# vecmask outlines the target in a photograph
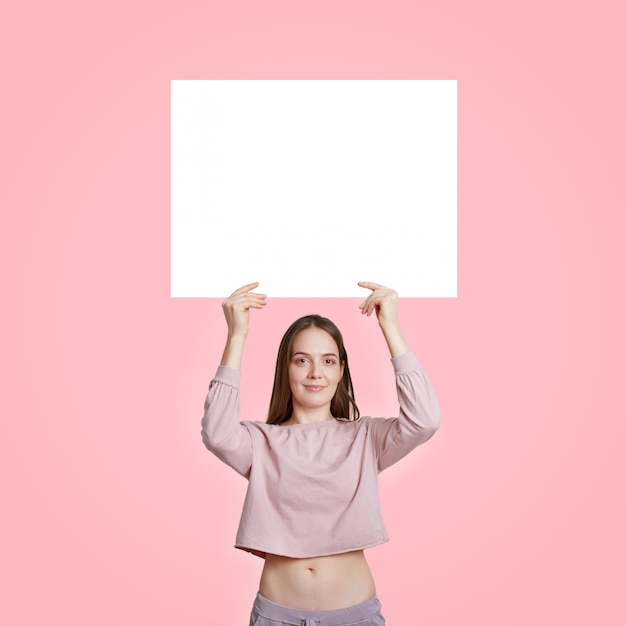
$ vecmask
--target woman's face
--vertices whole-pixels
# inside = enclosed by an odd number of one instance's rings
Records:
[[[343,373],[344,365],[340,362],[338,346],[330,334],[320,328],[310,327],[298,333],[293,340],[288,371],[290,388],[292,393],[292,399],[294,408],[314,409],[329,405],[335,393]]]

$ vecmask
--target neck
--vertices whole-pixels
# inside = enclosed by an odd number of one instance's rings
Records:
[[[330,411],[330,406],[326,406],[315,409],[309,409],[302,407],[294,407],[291,417],[285,424],[300,424],[315,423],[333,420],[334,418]]]

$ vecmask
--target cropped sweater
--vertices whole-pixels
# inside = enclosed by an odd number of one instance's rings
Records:
[[[268,553],[294,558],[306,558],[336,554],[373,547],[389,540],[381,512],[378,490],[378,474],[430,438],[439,427],[440,419],[438,402],[429,378],[413,352],[391,358],[395,373],[400,417],[390,418],[361,417],[358,421],[338,418],[324,422],[283,425],[268,424],[260,421],[239,421],[239,370],[219,365],[215,378],[210,383],[202,422],[202,439],[208,449],[249,481],[236,539],[235,547],[263,557]]]

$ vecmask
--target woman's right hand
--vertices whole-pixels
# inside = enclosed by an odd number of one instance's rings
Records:
[[[222,306],[228,327],[229,337],[247,335],[249,324],[249,308],[262,309],[266,304],[267,296],[264,294],[259,294],[251,291],[260,285],[257,281],[243,286],[232,293],[227,299],[222,302]]]

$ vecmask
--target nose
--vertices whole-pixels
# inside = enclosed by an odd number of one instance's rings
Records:
[[[308,377],[311,378],[319,378],[321,377],[320,370],[320,366],[317,362],[312,362],[310,368],[309,367]]]

